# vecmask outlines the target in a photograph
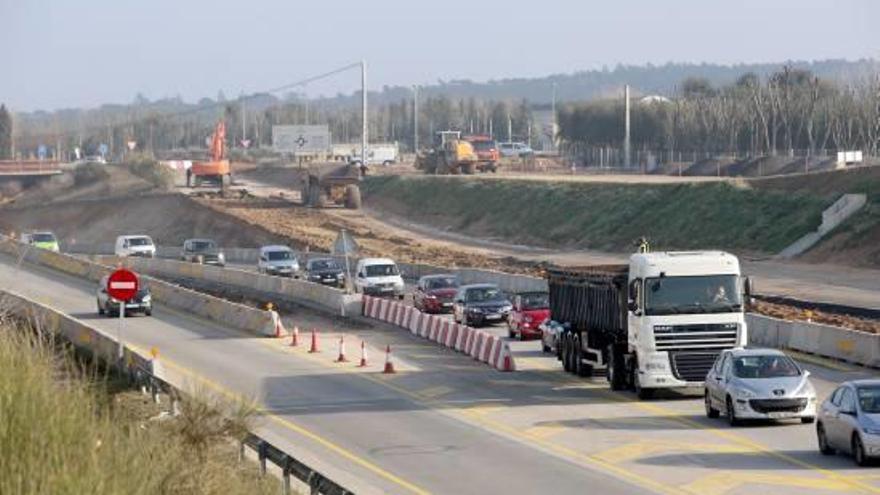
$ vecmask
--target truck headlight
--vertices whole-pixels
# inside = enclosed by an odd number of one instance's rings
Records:
[[[225,262],[225,256],[222,252],[218,254],[218,259],[221,263]]]

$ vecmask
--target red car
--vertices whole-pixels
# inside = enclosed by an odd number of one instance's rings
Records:
[[[419,310],[426,313],[444,313],[452,311],[453,299],[460,285],[457,278],[453,275],[447,274],[434,275],[424,276],[420,278],[413,294],[413,304]]]
[[[542,330],[538,327],[550,316],[549,303],[549,293],[541,291],[525,292],[516,295],[514,300],[513,307],[508,319],[509,337],[523,340],[542,339]]]

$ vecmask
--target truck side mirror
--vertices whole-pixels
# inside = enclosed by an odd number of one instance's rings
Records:
[[[637,302],[630,300],[627,307],[629,311],[634,312],[636,312],[638,310],[638,306]]]
[[[751,298],[753,291],[753,285],[751,280],[750,277],[744,277],[743,282],[743,286],[745,295],[747,298]]]

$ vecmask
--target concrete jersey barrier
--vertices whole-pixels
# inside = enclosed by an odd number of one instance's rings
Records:
[[[184,311],[229,326],[261,335],[274,335],[274,326],[271,313],[228,301],[147,276],[142,277],[149,286],[154,300],[169,307]],[[9,239],[2,239],[0,243],[0,251],[20,258],[23,253],[25,261],[52,269],[97,283],[102,277],[112,271],[111,267],[71,256],[41,249],[36,249]]]
[[[137,271],[162,278],[197,280],[221,287],[233,287],[245,293],[274,299],[281,297],[291,302],[334,314],[344,316],[353,316],[359,314],[361,302],[360,295],[347,294],[342,290],[302,280],[267,275],[238,269],[161,259],[132,257],[127,258],[103,257],[99,259],[107,264],[115,264],[122,261]]]
[[[788,321],[757,314],[747,314],[746,318],[749,331],[749,344],[782,349],[789,349],[816,355],[845,361],[874,368],[880,368],[880,335],[837,327],[797,321]]]

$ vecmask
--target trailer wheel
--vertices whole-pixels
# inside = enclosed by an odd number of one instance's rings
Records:
[[[561,358],[564,370],[567,372],[571,372],[570,341],[570,334],[566,333],[560,340],[561,348]]]
[[[351,184],[346,186],[345,193],[345,208],[352,209],[356,210],[361,208],[362,204],[361,193],[358,185]]]

